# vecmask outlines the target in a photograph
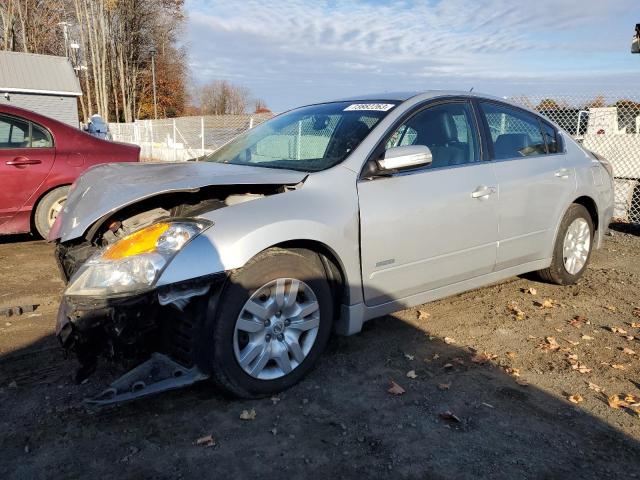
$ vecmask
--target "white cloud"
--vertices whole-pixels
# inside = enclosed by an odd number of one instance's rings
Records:
[[[363,88],[391,89],[424,88],[426,81],[467,84],[473,80],[530,80],[546,76],[555,69],[563,76],[572,73],[566,58],[572,58],[578,76],[585,70],[585,53],[606,55],[609,49],[620,48],[621,39],[628,39],[633,25],[623,32],[617,32],[617,21],[623,13],[640,12],[635,0],[602,1],[540,0],[533,2],[514,2],[510,0],[480,0],[402,1],[385,4],[361,1],[349,2],[327,2],[304,0],[269,2],[251,0],[242,2],[228,1],[188,2],[192,76],[204,81],[213,78],[231,78],[246,84],[260,95],[281,94],[289,88],[289,93],[304,94],[312,100],[308,85],[313,85],[320,96],[333,90],[340,94]],[[600,73],[610,67],[596,63],[594,67]]]

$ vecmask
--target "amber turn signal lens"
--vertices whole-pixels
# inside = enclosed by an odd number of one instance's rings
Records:
[[[170,223],[158,223],[144,228],[120,240],[112,245],[103,253],[102,258],[109,260],[118,260],[139,254],[153,252],[156,248],[157,241],[163,233],[167,231],[170,226]]]

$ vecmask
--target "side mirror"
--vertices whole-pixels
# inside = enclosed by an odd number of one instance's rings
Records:
[[[382,158],[377,161],[378,165],[381,170],[395,170],[430,165],[433,160],[432,154],[429,148],[423,145],[409,145],[390,148],[386,150]]]

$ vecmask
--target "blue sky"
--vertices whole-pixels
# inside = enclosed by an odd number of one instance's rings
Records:
[[[307,103],[369,92],[438,89],[470,89],[498,95],[589,93],[637,90],[640,85],[640,55],[630,54],[630,43],[635,23],[640,21],[640,0],[517,0],[345,1],[298,0],[284,1],[187,0],[188,24],[186,28],[192,78],[195,84],[222,78],[248,87],[254,96],[263,98],[272,110],[279,111]]]

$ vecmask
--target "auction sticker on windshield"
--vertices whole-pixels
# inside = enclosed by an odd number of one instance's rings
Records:
[[[354,104],[350,105],[343,110],[345,111],[387,111],[394,107],[394,104],[374,103],[367,103],[365,104]]]

